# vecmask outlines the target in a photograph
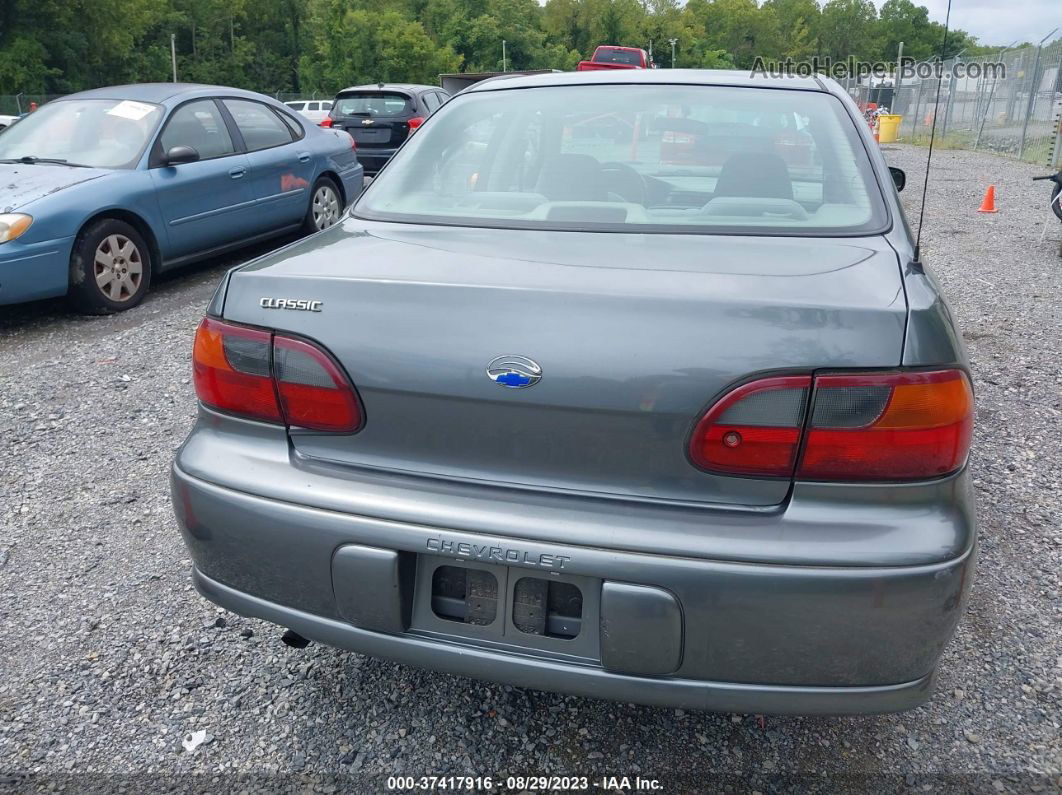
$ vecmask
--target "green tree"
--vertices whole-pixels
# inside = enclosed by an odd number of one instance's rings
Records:
[[[317,18],[312,51],[302,58],[301,70],[303,81],[316,86],[339,87],[361,83],[409,81],[423,83],[437,83],[438,74],[456,70],[461,60],[448,46],[441,46],[432,41],[420,23],[408,19],[396,10],[380,12],[342,7],[344,3],[327,0],[334,7],[328,24],[320,24],[323,20]]]
[[[837,61],[853,56],[858,59],[867,60],[874,58],[877,54],[875,23],[877,19],[877,13],[872,0],[829,0],[823,8],[819,21],[817,33],[820,55],[828,56]]]
[[[758,55],[773,56],[780,51],[781,40],[776,19],[773,14],[760,8],[754,0],[688,0],[687,9],[705,30],[705,46],[707,50],[718,50],[729,54],[735,66],[742,69],[751,67]]]
[[[21,93],[43,94],[50,90],[49,80],[61,74],[59,69],[48,65],[48,53],[43,45],[37,40],[25,35],[10,38],[0,50],[0,86],[17,87]]]
[[[820,12],[817,0],[729,0],[635,0],[549,0],[542,7],[537,0],[163,0],[0,0],[0,93],[64,93],[109,84],[170,79],[170,36],[175,34],[179,77],[184,80],[234,85],[266,92],[331,91],[355,82],[383,80],[434,82],[438,73],[457,69],[496,70],[502,67],[502,40],[506,45],[508,69],[572,68],[600,43],[652,48],[661,67],[671,66],[669,39],[676,40],[676,66],[711,68],[749,68],[756,57],[804,59],[816,54],[863,59],[892,58],[901,39],[907,54],[919,60],[937,55],[944,30],[916,0],[886,0],[879,19],[872,0],[829,0]],[[998,47],[984,47],[962,30],[949,32],[946,58],[966,48],[967,57],[995,52]]]
[[[895,59],[900,42],[904,42],[904,55],[912,58],[917,61],[925,60],[939,52],[941,37],[934,37],[934,32],[929,23],[928,9],[923,6],[917,6],[910,0],[887,0],[881,8],[877,27],[880,56],[884,59],[891,60]]]
[[[777,55],[781,58],[791,57],[795,60],[806,60],[818,53],[817,31],[820,25],[821,11],[817,0],[766,0],[762,7],[763,12],[772,16],[779,36],[780,49]]]

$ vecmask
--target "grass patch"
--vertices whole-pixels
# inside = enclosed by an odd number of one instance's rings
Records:
[[[976,133],[969,131],[961,131],[935,137],[934,149],[979,151],[1018,160],[1015,143],[1015,152],[993,146],[993,139],[987,136],[981,140],[981,145],[975,149]],[[1040,165],[1051,169],[1051,159],[1053,152],[1053,139],[1039,137],[1027,141],[1020,161]],[[927,147],[930,140],[929,133],[920,133],[915,135],[903,136],[896,142]]]

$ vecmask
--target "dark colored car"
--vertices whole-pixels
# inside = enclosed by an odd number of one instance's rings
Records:
[[[450,95],[441,88],[426,85],[380,84],[347,88],[337,94],[331,111],[322,126],[345,130],[353,137],[357,145],[359,162],[363,165],[366,175],[375,175],[409,136],[436,110],[449,99]]]
[[[857,713],[909,709],[928,699],[942,653],[961,617],[974,572],[977,525],[967,462],[975,406],[961,336],[936,282],[917,258],[892,175],[856,105],[835,80],[701,70],[641,70],[545,74],[483,81],[458,94],[407,143],[337,225],[229,273],[197,333],[192,365],[201,414],[173,467],[172,498],[200,592],[223,607],[285,626],[303,638],[439,670],[538,688],[654,704],[748,713]],[[723,164],[674,166],[661,156],[663,137],[682,110],[757,143],[757,150],[732,150]],[[786,160],[787,140],[756,133],[767,114],[791,116],[813,149],[811,158]],[[608,135],[575,135],[576,129],[614,118]]]

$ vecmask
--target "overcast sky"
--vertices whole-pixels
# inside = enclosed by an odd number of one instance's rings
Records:
[[[972,33],[981,43],[1006,45],[1015,40],[1037,43],[1055,27],[1062,27],[1062,0],[952,0],[951,26]],[[924,5],[929,9],[930,19],[944,23],[948,0],[913,0],[918,5]],[[879,10],[885,0],[876,0]],[[1058,37],[1062,31],[1058,31],[1053,38]]]

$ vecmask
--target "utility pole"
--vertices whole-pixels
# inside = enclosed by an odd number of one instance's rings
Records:
[[[673,38],[668,39],[671,47],[671,68],[674,69],[675,67],[675,53],[676,49],[677,39]]]
[[[502,71],[505,72],[507,71],[506,41],[506,40],[502,40],[502,57],[503,55]]]
[[[892,106],[893,113],[898,113],[897,102],[902,81],[902,69],[904,42],[900,41],[898,47],[896,73],[894,81],[894,96]]]
[[[177,68],[175,44],[175,34],[171,32],[171,50],[172,74],[173,82],[177,83]]]

